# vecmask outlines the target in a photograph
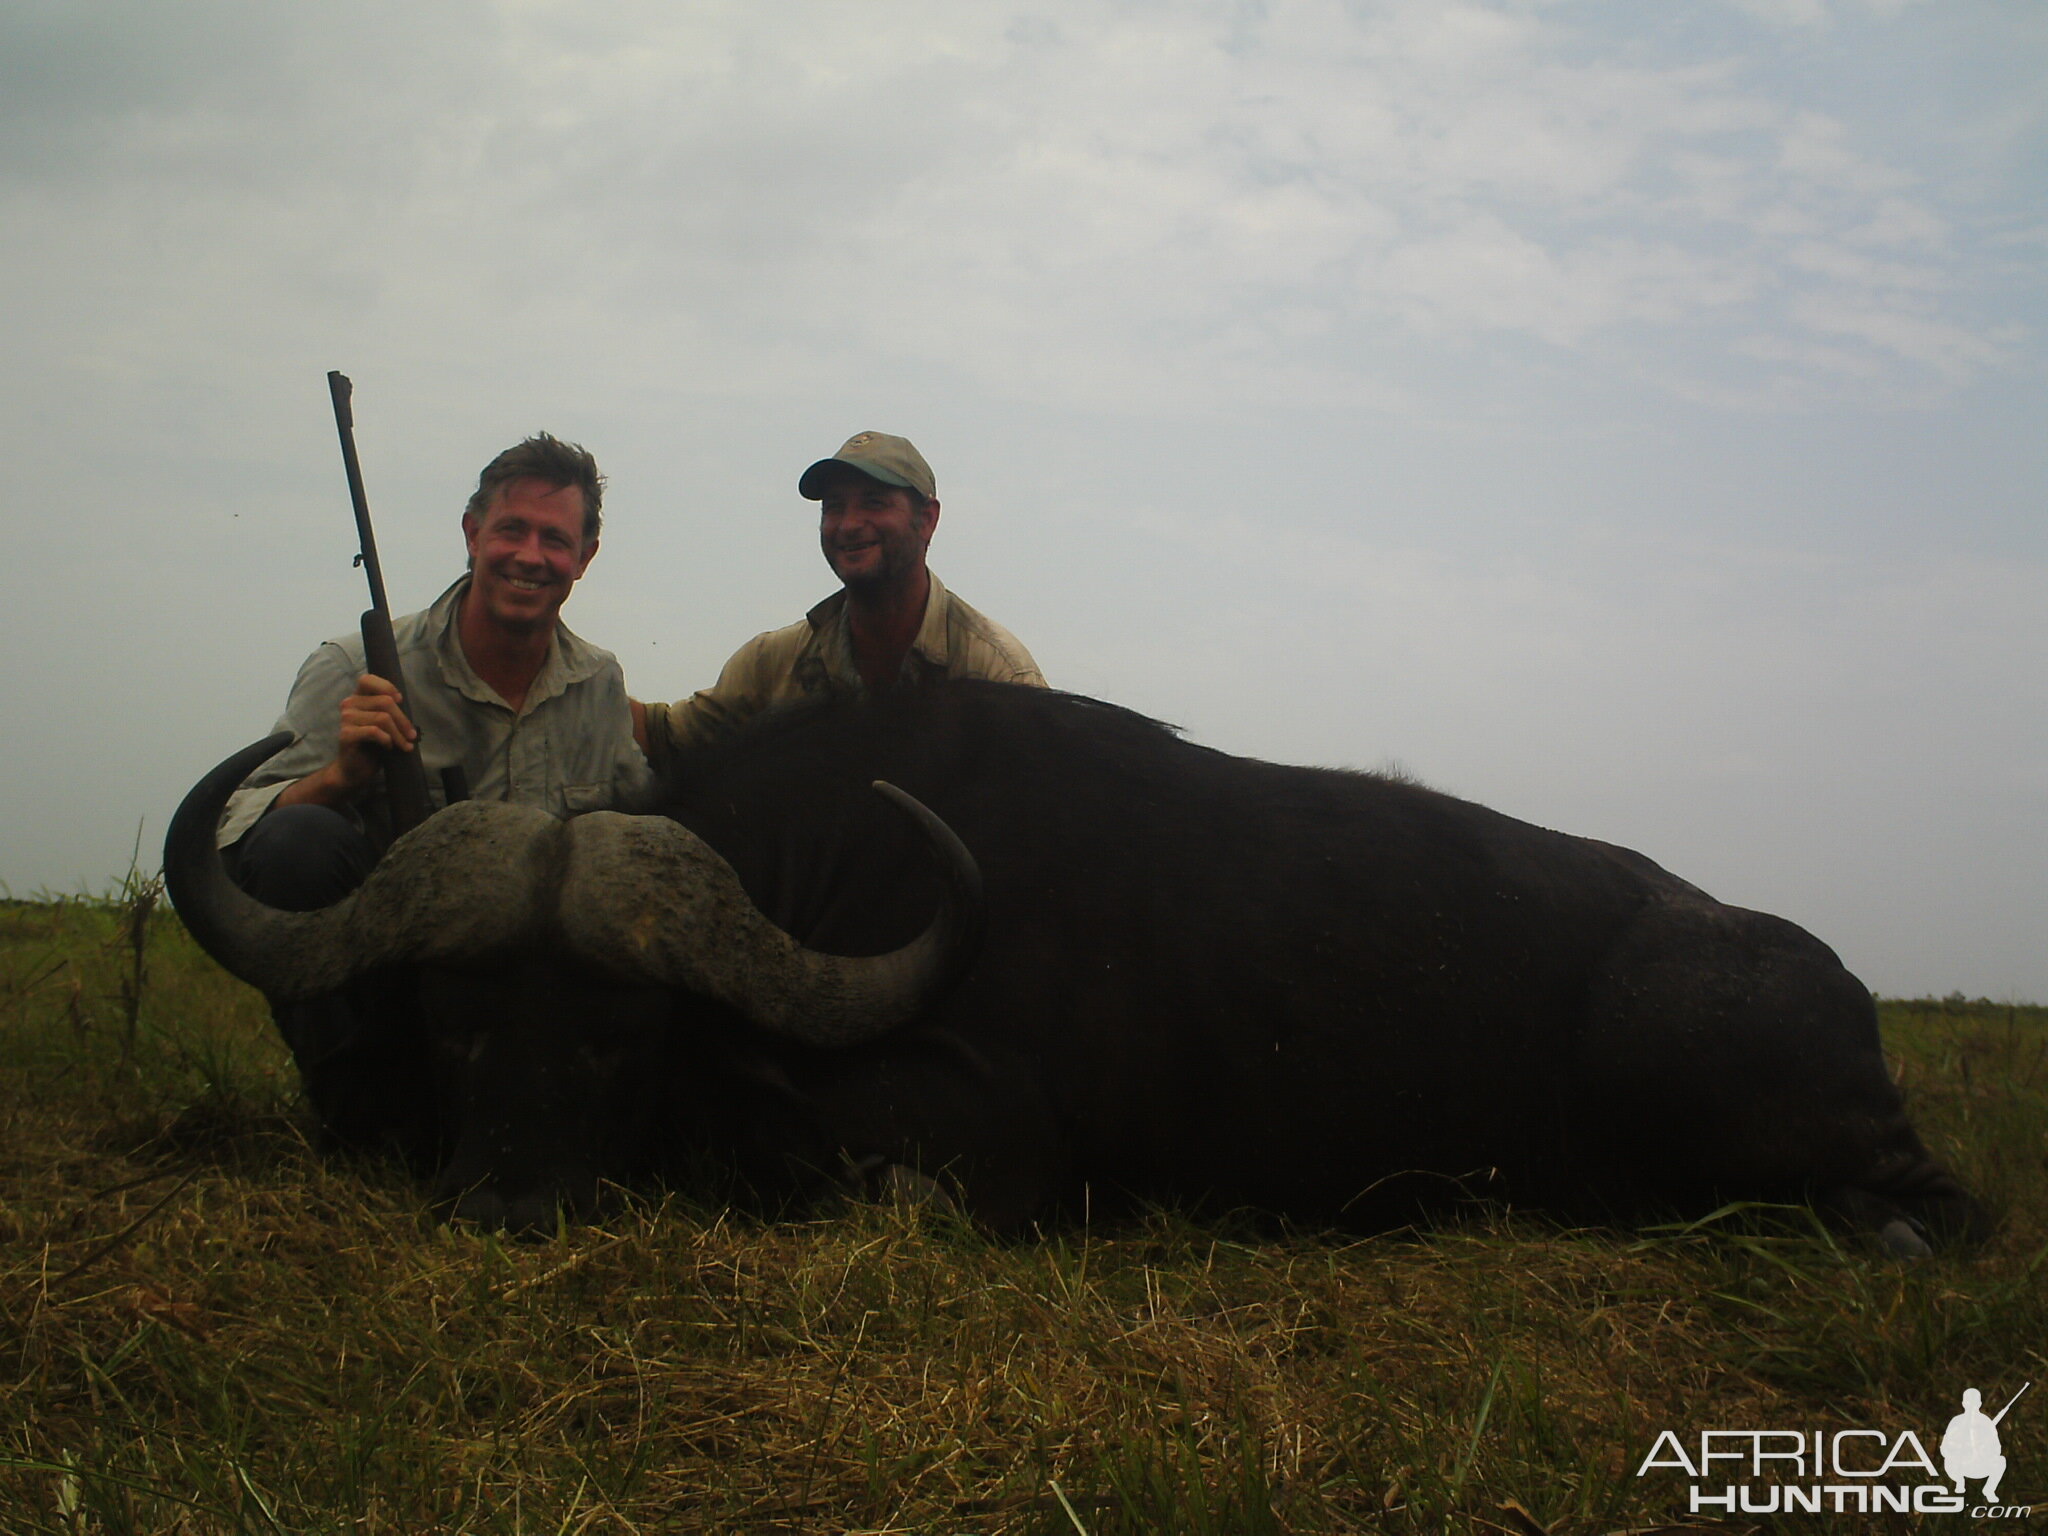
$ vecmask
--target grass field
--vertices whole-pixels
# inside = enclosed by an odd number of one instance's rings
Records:
[[[2000,1503],[2048,1506],[2048,1009],[1931,1001],[1884,1004],[1887,1042],[1927,1140],[2002,1217],[1984,1249],[1900,1266],[1833,1239],[1800,1212],[1737,1212],[1686,1230],[1582,1231],[1480,1208],[1455,1227],[1362,1240],[1307,1233],[1284,1239],[1171,1217],[1004,1247],[940,1216],[860,1205],[773,1225],[670,1195],[623,1193],[601,1221],[542,1243],[513,1243],[424,1221],[420,1193],[389,1168],[324,1162],[307,1149],[292,1070],[254,993],[224,977],[161,915],[138,952],[131,902],[0,903],[0,1532],[852,1532],[1037,1533],[1841,1531],[2022,1529],[2021,1519],[1899,1514],[1686,1514],[1686,1478],[1665,1468],[1636,1476],[1660,1430],[1913,1430],[1930,1450],[1970,1384],[1995,1408],[2029,1379],[2039,1383],[2001,1425],[2010,1466]]]

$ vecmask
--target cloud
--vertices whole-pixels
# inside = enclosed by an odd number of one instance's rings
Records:
[[[860,425],[910,431],[949,487],[943,572],[1030,643],[1058,680],[1185,721],[1205,741],[1267,755],[1353,763],[1400,755],[1428,776],[1577,830],[1623,836],[1768,902],[1811,869],[1813,911],[1939,867],[1958,916],[1864,912],[1847,939],[1878,956],[1940,931],[1918,986],[1983,990],[1974,912],[2039,910],[2039,735],[2040,353],[2040,22],[1996,1],[1913,11],[1843,0],[1737,9],[1495,0],[1037,0],[1025,11],[932,1],[354,1],[298,8],[251,0],[0,5],[0,276],[15,367],[0,375],[1,421],[33,579],[0,616],[0,643],[70,661],[25,675],[24,717],[66,721],[60,751],[24,735],[0,769],[31,816],[2,876],[26,883],[121,867],[137,817],[161,815],[184,775],[266,724],[297,656],[359,605],[320,372],[352,372],[387,566],[428,596],[456,552],[453,511],[475,466],[526,429],[588,439],[614,478],[605,560],[574,618],[657,697],[704,683],[739,639],[814,602],[823,576],[789,477]]]
[[[1780,26],[1811,27],[1821,25],[1830,19],[1830,10],[1827,0],[1731,0],[1736,9],[1756,19]]]
[[[27,26],[33,74],[82,90],[42,89],[8,110],[13,128],[45,122],[45,154],[17,164],[0,201],[20,268],[75,305],[109,262],[162,268],[113,302],[129,356],[166,358],[242,328],[245,298],[263,292],[391,338],[485,329],[501,314],[557,342],[628,308],[637,320],[607,345],[704,357],[739,387],[782,388],[807,356],[946,367],[1023,398],[1093,405],[1121,396],[1212,410],[1295,387],[1385,407],[1414,395],[1401,360],[1407,335],[1524,342],[1678,373],[1693,354],[1696,384],[1755,351],[1721,334],[1778,336],[1781,367],[1819,315],[1836,347],[1868,347],[1879,381],[1911,365],[1958,385],[2003,365],[1973,314],[1938,297],[1909,327],[1853,323],[1898,293],[1963,287],[1953,225],[1922,180],[1871,151],[1850,123],[1779,99],[1735,57],[1667,59],[1601,35],[1580,11],[1412,0],[1357,6],[1308,0],[1252,10],[1050,0],[1026,20],[899,0],[885,18],[835,5],[582,8],[511,0],[450,10],[383,7],[289,23],[248,4],[134,9],[132,34],[109,20]],[[1859,387],[1852,371],[1826,367],[1806,381],[1816,396]],[[88,55],[117,62],[96,85],[78,65]]]
[[[1792,315],[1802,326],[1825,335],[1857,339],[1960,381],[2004,361],[2004,352],[1993,339],[1960,326],[1894,306],[1857,302],[1850,298],[1816,295],[1794,301]]]
[[[1882,17],[1896,16],[1922,0],[1728,0],[1734,9],[1756,20],[1779,27],[1798,28],[1819,28],[1840,20],[1843,16],[1866,12]]]

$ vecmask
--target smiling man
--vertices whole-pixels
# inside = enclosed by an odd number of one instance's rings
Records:
[[[322,644],[302,666],[277,727],[300,738],[248,780],[231,801],[219,831],[221,845],[234,850],[238,876],[274,905],[308,907],[331,903],[360,879],[391,836],[381,766],[390,753],[422,751],[432,800],[441,802],[443,769],[460,767],[472,797],[530,803],[558,816],[639,802],[649,783],[647,764],[634,743],[623,675],[612,654],[584,642],[560,622],[559,611],[597,552],[603,482],[592,455],[579,446],[542,433],[504,451],[486,466],[461,518],[469,569],[426,610],[395,619],[394,628],[409,696],[366,670],[361,637],[353,633]]]
[[[805,698],[877,692],[943,677],[965,677],[1046,686],[1030,654],[1010,633],[947,590],[926,564],[926,553],[941,514],[932,471],[920,452],[902,436],[860,431],[830,457],[812,464],[798,480],[799,495],[820,504],[820,547],[842,587],[793,625],[756,636],[727,662],[716,685],[674,705],[635,704],[636,727],[655,762],[722,737],[765,708]]]
[[[277,728],[299,738],[249,779],[231,799],[217,834],[238,882],[269,906],[306,911],[333,904],[362,881],[392,836],[381,765],[394,753],[420,752],[435,807],[444,799],[443,770],[460,768],[472,798],[529,803],[559,818],[601,808],[639,809],[652,783],[647,762],[636,745],[622,671],[612,655],[581,640],[560,623],[559,611],[597,553],[603,481],[589,452],[542,433],[504,451],[486,466],[461,518],[469,569],[426,610],[393,620],[407,694],[367,671],[359,633],[327,641],[302,665]],[[273,1011],[327,1138],[344,1146],[389,1150],[431,1167],[440,1133],[411,976],[396,970]]]

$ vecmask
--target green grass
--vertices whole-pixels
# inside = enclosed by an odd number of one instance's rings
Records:
[[[137,992],[129,900],[0,903],[0,1533],[835,1532],[919,1533],[1610,1532],[1679,1524],[1674,1479],[1633,1475],[1658,1430],[1717,1427],[1916,1429],[1930,1444],[1970,1383],[1998,1402],[2026,1378],[2041,1383],[2005,1424],[2010,1502],[2048,1502],[2048,1010],[1957,1001],[1884,1004],[1887,1038],[1924,1135],[2003,1218],[1988,1247],[1911,1266],[1882,1262],[1795,1213],[1738,1211],[1684,1229],[1589,1232],[1483,1209],[1461,1226],[1364,1240],[1157,1218],[1003,1246],[944,1218],[866,1206],[772,1224],[671,1195],[621,1193],[600,1222],[536,1244],[427,1223],[418,1191],[391,1168],[326,1162],[308,1150],[291,1068],[255,995],[220,975],[168,917],[154,921]],[[1727,1529],[1826,1530],[1827,1518],[1748,1516]],[[1843,1530],[1917,1529],[1909,1517],[1844,1517]]]

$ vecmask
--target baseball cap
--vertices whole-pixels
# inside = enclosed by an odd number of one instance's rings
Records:
[[[916,491],[927,498],[936,496],[933,473],[924,458],[906,438],[864,430],[850,437],[834,456],[817,461],[804,471],[799,481],[799,494],[809,500],[822,500],[825,476],[835,467],[848,467],[886,484]]]

